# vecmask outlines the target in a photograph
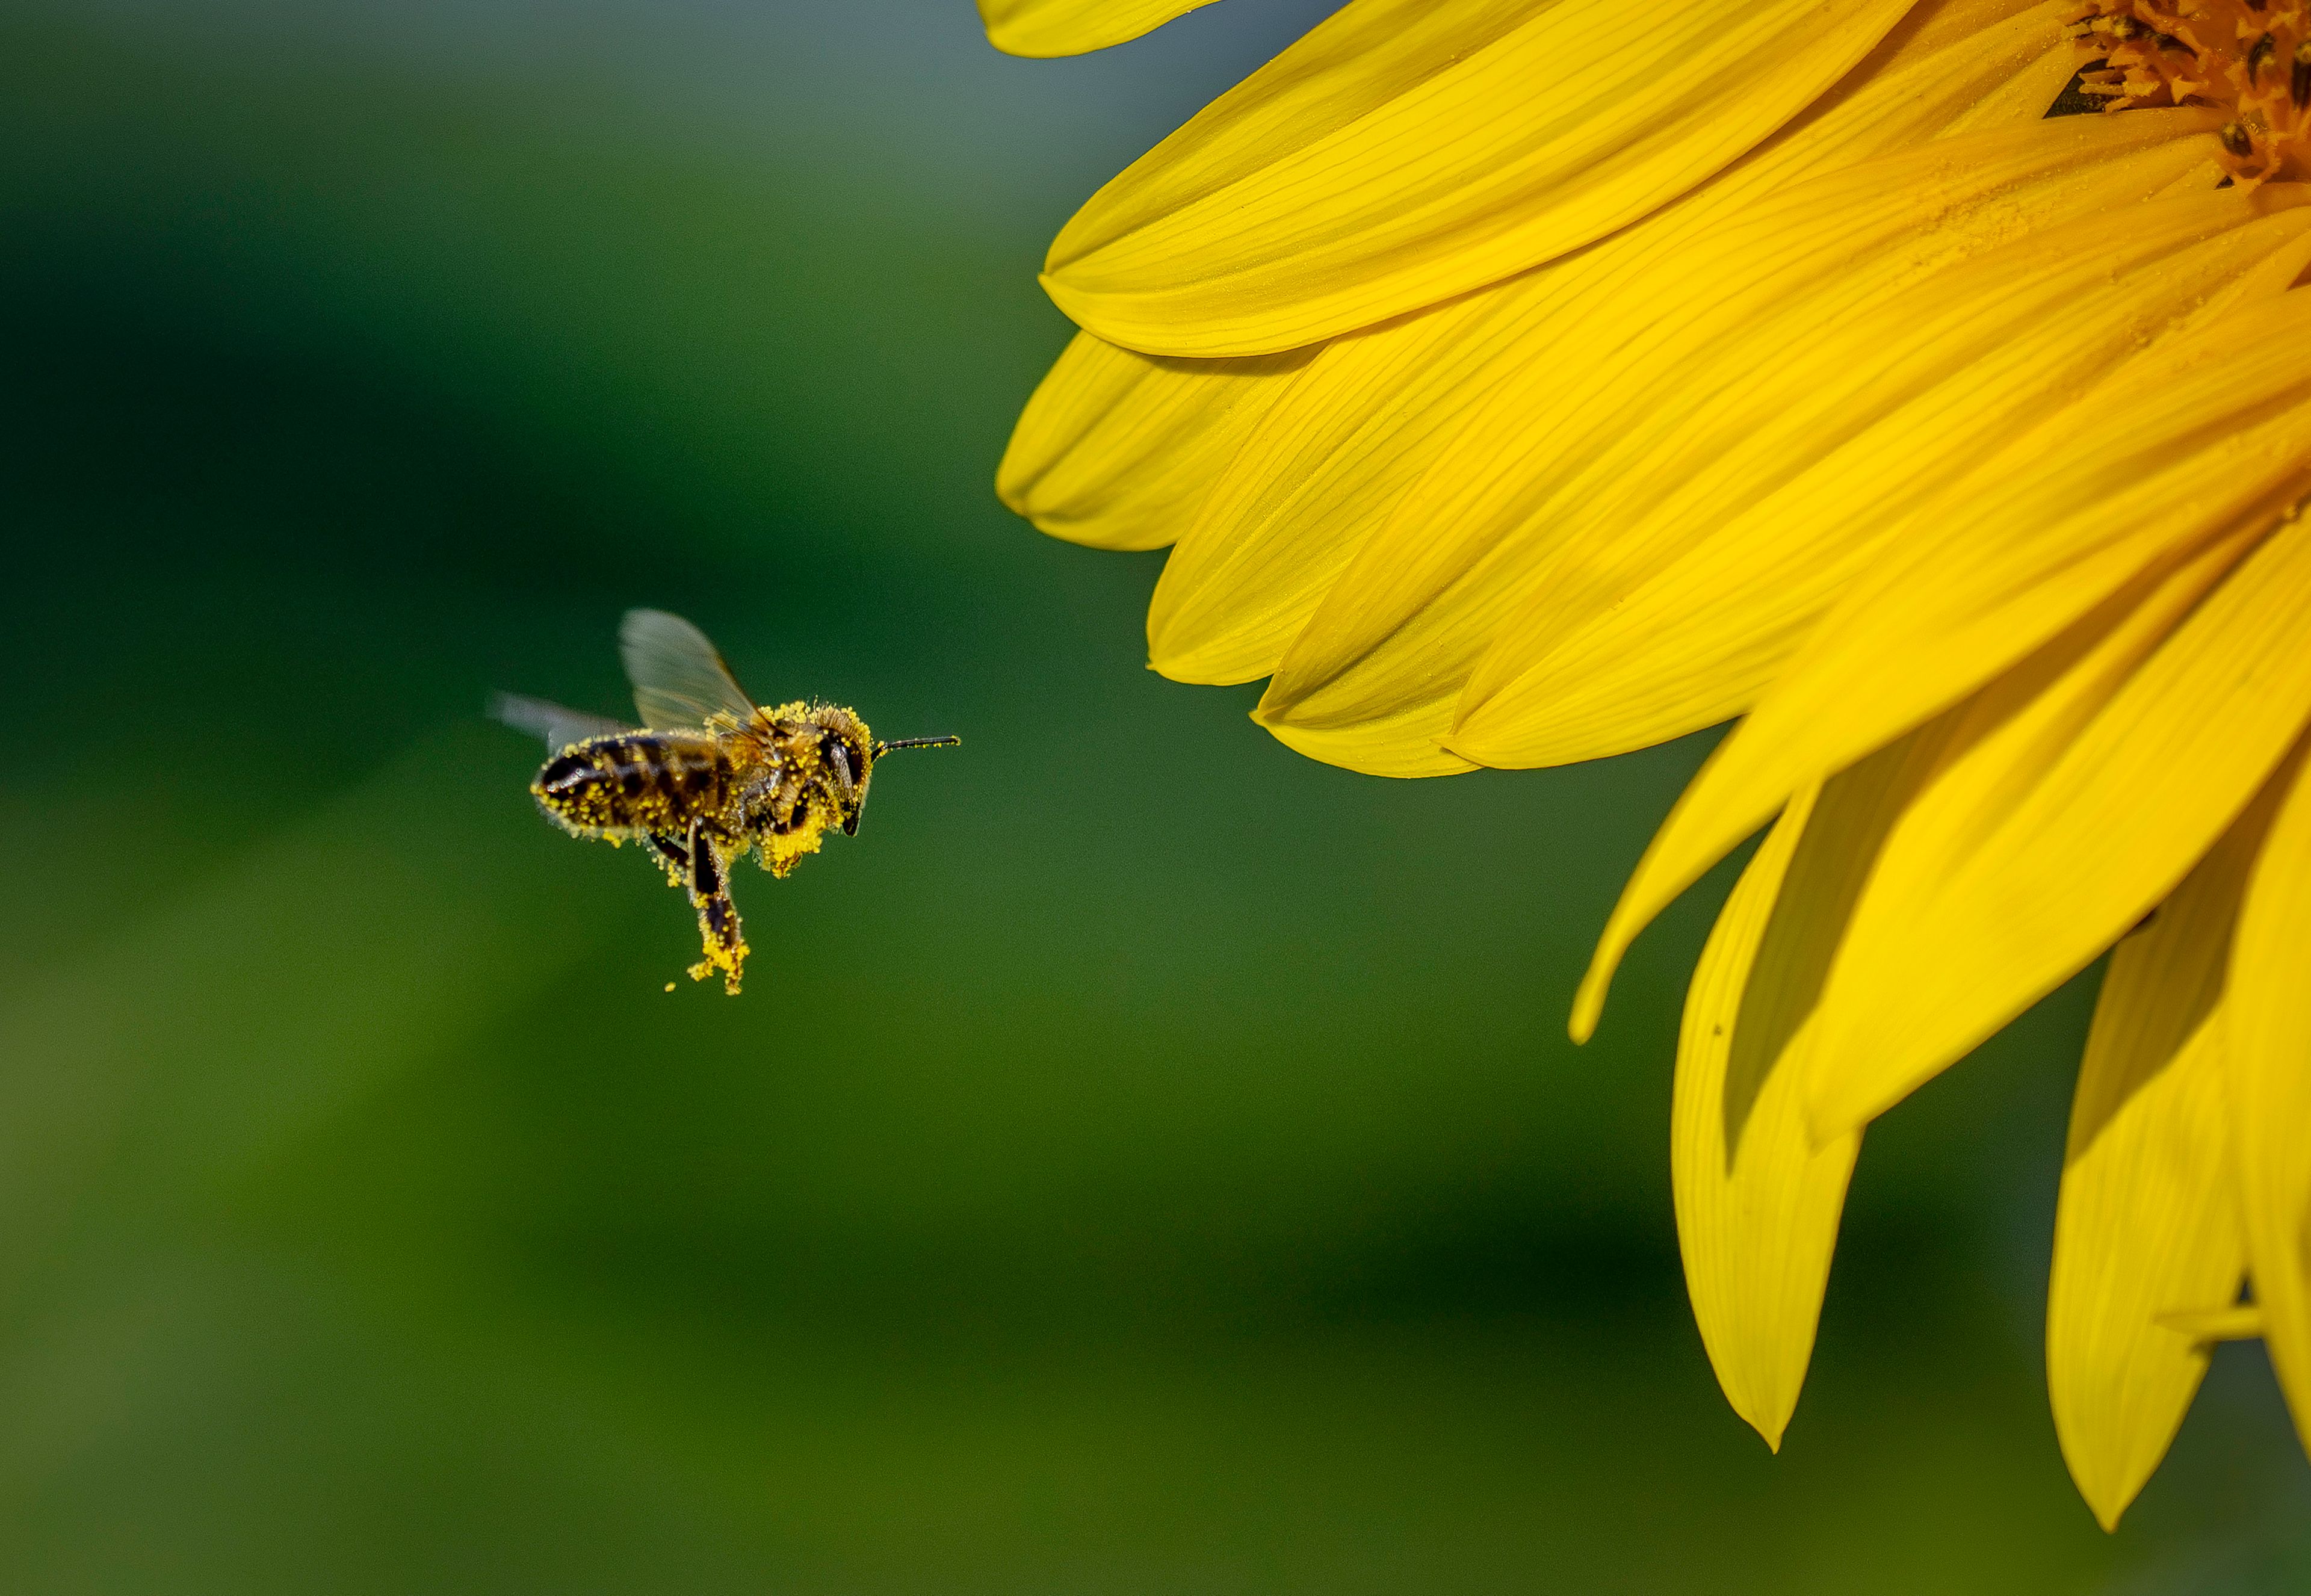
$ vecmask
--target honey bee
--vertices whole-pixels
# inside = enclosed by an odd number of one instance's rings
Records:
[[[739,687],[713,644],[693,624],[666,611],[638,609],[626,613],[620,630],[621,653],[640,716],[639,727],[511,693],[493,697],[492,714],[510,727],[542,737],[552,754],[529,789],[545,813],[574,836],[646,842],[673,885],[685,890],[698,915],[704,957],[687,971],[694,981],[721,970],[727,993],[737,994],[747,946],[728,890],[728,867],[751,850],[774,876],[783,876],[833,828],[856,835],[875,763],[888,751],[960,745],[954,735],[877,742],[852,709],[799,700],[765,710]]]

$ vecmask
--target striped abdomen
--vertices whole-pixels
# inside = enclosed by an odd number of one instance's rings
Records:
[[[638,732],[590,739],[565,750],[544,765],[531,790],[548,813],[575,830],[684,833],[693,815],[716,813],[725,805],[730,788],[730,768],[713,738],[702,735]]]

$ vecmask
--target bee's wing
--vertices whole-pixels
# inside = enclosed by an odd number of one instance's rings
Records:
[[[711,642],[692,624],[666,611],[638,609],[626,613],[620,632],[621,652],[643,725],[653,729],[704,726],[717,714],[743,724],[751,719],[756,707],[738,685]]]
[[[592,738],[627,732],[633,728],[618,720],[571,709],[545,701],[498,692],[490,698],[491,717],[516,729],[541,737],[551,752]]]

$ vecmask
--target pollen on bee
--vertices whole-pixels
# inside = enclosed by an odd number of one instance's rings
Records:
[[[643,724],[635,727],[535,700],[500,694],[493,712],[511,727],[544,737],[552,754],[529,790],[549,818],[574,836],[647,843],[670,885],[686,893],[697,914],[702,957],[686,972],[697,982],[721,973],[726,993],[737,995],[748,948],[728,888],[727,866],[752,849],[774,876],[784,876],[807,854],[817,852],[830,826],[855,835],[872,767],[886,749],[955,746],[961,739],[946,735],[878,742],[855,711],[838,704],[798,700],[765,711],[741,690],[709,640],[688,623],[662,611],[629,611],[621,630],[621,645]]]
[[[813,809],[803,819],[798,829],[788,833],[765,835],[761,842],[761,861],[777,877],[785,877],[803,857],[821,850],[826,829],[824,819]]]

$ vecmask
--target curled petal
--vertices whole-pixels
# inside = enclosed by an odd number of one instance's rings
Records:
[[[2265,1341],[2300,1436],[2311,1437],[2311,980],[2306,980],[2305,950],[2311,947],[2311,781],[2298,769],[2253,871],[2233,945],[2227,987],[2225,1063],[2250,1273]]]
[[[2056,1430],[2073,1480],[2106,1530],[2114,1526],[2164,1455],[2204,1374],[2214,1316],[2229,1314],[2246,1266],[2229,1147],[2220,1003],[2234,920],[2279,788],[2273,785],[2140,930],[2119,944],[2105,978],[2075,1094],[2056,1218],[2046,1325],[2047,1378]]]
[[[1906,789],[1902,754],[1892,749],[1792,801],[1754,856],[1721,913],[1693,977],[1681,1028],[1672,1114],[1671,1165],[1680,1249],[1697,1325],[1728,1402],[1776,1450],[1794,1408],[1810,1356],[1847,1182],[1859,1148],[1860,1132],[1816,1147],[1807,1131],[1802,1084],[1813,1010],[1862,874]]]

